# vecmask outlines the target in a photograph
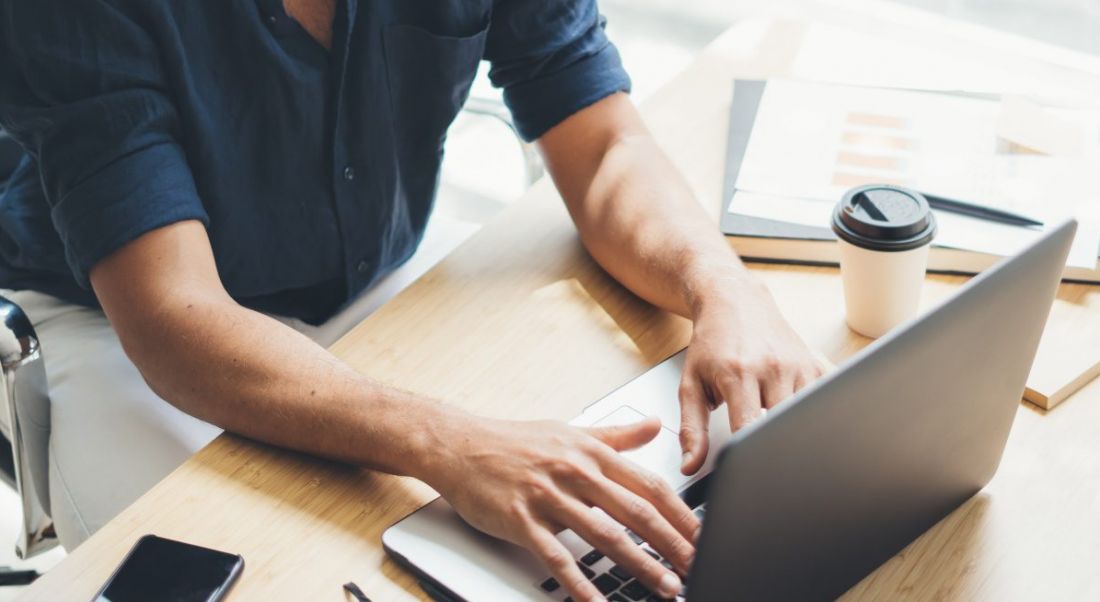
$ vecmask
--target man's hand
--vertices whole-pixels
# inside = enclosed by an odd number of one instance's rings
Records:
[[[680,439],[683,452],[682,473],[692,474],[699,470],[707,456],[709,413],[725,402],[731,430],[735,431],[758,417],[764,409],[773,407],[823,374],[823,367],[800,338],[784,320],[766,288],[747,273],[728,288],[736,297],[721,295],[706,298],[695,311],[692,340],[688,349],[680,388],[681,418]]]
[[[554,535],[567,527],[626,569],[654,592],[672,598],[681,588],[681,579],[644,552],[624,533],[623,524],[641,536],[682,574],[687,571],[694,557],[694,539],[701,524],[665,481],[624,459],[617,451],[638,447],[655,437],[661,426],[655,418],[627,426],[580,429],[557,422],[517,422],[473,419],[462,423],[443,442],[440,460],[422,478],[442,494],[466,521],[484,532],[528,548],[537,555],[575,600],[603,600],[598,590],[584,577],[570,553]]]

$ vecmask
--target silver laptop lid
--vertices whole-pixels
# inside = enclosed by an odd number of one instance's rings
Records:
[[[772,411],[766,418],[733,435],[711,477],[707,516],[688,587],[689,600],[828,599],[837,597],[982,488],[996,470],[1030,370],[1076,228],[1076,223],[1067,221],[1023,252],[977,277],[935,311],[868,346],[838,370]]]

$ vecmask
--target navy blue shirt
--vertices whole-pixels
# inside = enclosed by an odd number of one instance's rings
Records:
[[[337,7],[329,52],[283,11],[282,0],[22,0],[0,3],[0,123],[27,153],[0,191],[0,287],[39,290],[73,302],[95,305],[87,274],[97,262],[140,234],[182,220],[200,220],[207,228],[222,281],[231,295],[247,307],[322,322],[354,295],[408,259],[417,247],[434,201],[446,131],[467,96],[480,60],[491,61],[490,80],[501,88],[521,135],[533,140],[572,113],[630,85],[617,53],[606,37],[594,0],[342,0]]]

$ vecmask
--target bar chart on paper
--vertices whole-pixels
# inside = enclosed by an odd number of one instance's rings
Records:
[[[874,183],[901,186],[911,186],[908,176],[908,170],[912,155],[918,148],[918,143],[911,133],[909,122],[904,117],[863,112],[849,112],[844,119],[844,127],[840,136],[831,185],[845,189]]]

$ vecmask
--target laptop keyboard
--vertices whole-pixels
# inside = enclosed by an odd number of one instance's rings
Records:
[[[638,601],[653,602],[668,600],[660,597],[652,592],[625,569],[604,556],[600,551],[591,548],[579,557],[577,564],[584,576],[590,580],[609,602],[634,602]],[[553,599],[568,602],[574,601],[556,579],[549,577],[538,584],[539,588]],[[639,535],[627,529],[628,536],[648,554],[666,567],[671,569],[672,565],[650,546]],[[701,522],[705,515],[706,502],[694,506],[694,513]],[[687,592],[682,590],[676,600],[683,600]]]

